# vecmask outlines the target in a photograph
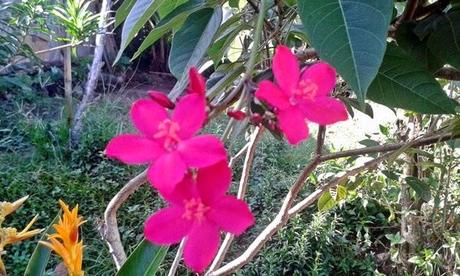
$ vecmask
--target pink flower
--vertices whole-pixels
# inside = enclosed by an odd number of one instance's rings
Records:
[[[190,94],[180,99],[171,115],[161,106],[156,102],[150,99],[142,99],[135,102],[131,109],[131,118],[135,126],[141,134],[122,134],[112,139],[107,146],[105,152],[109,157],[117,159],[127,164],[149,164],[148,177],[153,186],[162,191],[169,192],[173,190],[175,185],[183,178],[188,168],[200,168],[209,166],[226,159],[226,151],[221,141],[212,135],[206,135],[194,136],[202,127],[206,117],[206,99],[200,94]]]
[[[314,64],[301,73],[299,65],[295,56],[286,46],[277,46],[273,61],[273,71],[276,82],[276,84],[266,80],[261,82],[255,96],[275,107],[275,112],[277,116],[279,127],[285,135],[289,143],[296,144],[308,137],[309,132],[306,120],[314,122],[324,126],[348,119],[348,115],[344,104],[338,100],[331,97],[330,95],[336,83],[336,74],[335,69],[326,63],[322,62]]]
[[[200,169],[194,173],[190,173],[178,184],[173,192],[168,194],[162,193],[162,195],[169,203],[168,207],[160,210],[146,220],[144,232],[146,239],[156,244],[167,245],[178,243],[185,237],[184,258],[186,265],[196,272],[202,272],[210,263],[216,254],[220,241],[220,230],[239,235],[254,223],[254,218],[245,202],[234,197],[226,194],[231,182],[231,171],[226,162],[221,162],[212,166]]]

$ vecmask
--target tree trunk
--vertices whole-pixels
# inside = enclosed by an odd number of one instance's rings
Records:
[[[400,227],[401,236],[407,241],[400,247],[399,258],[403,265],[401,273],[413,271],[413,264],[408,262],[409,258],[416,253],[417,245],[419,245],[421,234],[421,226],[418,217],[421,206],[421,200],[415,200],[411,197],[409,185],[406,182],[403,178],[400,183],[401,187],[400,197],[401,211],[401,229]],[[419,171],[417,166],[418,160],[417,154],[406,153],[405,156],[405,163],[403,171],[403,175],[406,177],[410,176],[420,178]],[[414,116],[409,118],[408,127],[408,134],[407,139],[411,140],[417,137],[420,131],[420,118]]]
[[[73,119],[73,115],[72,88],[72,69],[71,60],[72,56],[71,51],[72,51],[71,47],[67,47],[63,49],[64,57],[64,78],[65,100],[65,105],[66,109],[67,123],[70,129]]]
[[[70,133],[71,137],[70,141],[73,146],[78,144],[83,126],[83,119],[87,108],[91,100],[92,100],[99,76],[100,76],[101,68],[103,64],[102,60],[104,51],[104,42],[105,34],[107,29],[106,24],[110,8],[112,4],[111,0],[103,0],[101,6],[100,15],[98,24],[99,28],[99,31],[96,36],[95,44],[96,44],[92,63],[91,68],[88,74],[88,79],[86,83],[83,98],[79,105],[75,115],[75,119]]]

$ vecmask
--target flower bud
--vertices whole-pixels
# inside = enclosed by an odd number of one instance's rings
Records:
[[[197,68],[193,67],[191,67],[189,71],[189,80],[188,93],[196,93],[205,96],[206,92],[206,82],[203,76],[198,72]]]
[[[173,109],[175,106],[174,102],[171,101],[164,93],[156,91],[149,91],[148,94],[150,98],[162,106],[169,109]]]
[[[236,120],[240,121],[242,120],[246,117],[246,113],[243,112],[238,110],[234,111],[235,110],[228,110],[227,113],[228,116]]]
[[[253,113],[251,116],[250,120],[253,124],[258,125],[263,122],[263,117],[258,113]]]

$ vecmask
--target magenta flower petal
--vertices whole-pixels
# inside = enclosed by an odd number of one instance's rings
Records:
[[[299,81],[300,75],[300,70],[298,62],[295,56],[288,47],[280,45],[282,46],[277,46],[273,60],[273,72],[276,80],[282,90],[285,90],[285,92],[289,92],[293,89],[295,89]]]
[[[220,234],[217,226],[205,220],[200,223],[195,224],[189,234],[185,245],[184,252],[184,258],[185,264],[189,267],[195,272],[200,273],[204,271],[206,267],[210,264],[217,252],[220,240]]]
[[[221,197],[225,195],[228,190],[231,183],[232,172],[225,160],[208,167],[203,168],[198,171],[197,176],[196,185],[202,199],[204,203],[211,205],[215,200],[219,201]]]
[[[265,80],[261,82],[260,81],[259,87],[255,94],[255,96],[259,99],[264,101],[277,108],[281,109],[285,109],[289,107],[290,105],[288,96],[274,84],[269,81]]]
[[[134,124],[138,130],[142,132],[145,136],[152,137],[158,130],[158,126],[160,122],[167,118],[168,114],[164,107],[160,106],[159,104],[154,101],[150,99],[142,99],[137,101],[132,105],[131,112],[131,118]]]
[[[184,177],[179,183],[175,185],[175,187],[172,192],[166,193],[161,190],[158,191],[165,200],[172,204],[177,205],[183,205],[186,200],[193,198],[199,197],[199,194],[193,178],[192,174],[188,173]]]
[[[301,141],[308,137],[309,133],[308,127],[305,121],[304,116],[301,111],[297,108],[292,108],[287,110],[282,110],[277,113],[277,116],[280,128],[285,135],[287,139],[290,144],[297,144]]]
[[[348,119],[348,114],[345,105],[340,101],[336,99],[328,97],[319,97],[312,103],[305,103],[302,110],[304,113],[306,118],[311,121],[317,123],[321,125],[327,125],[346,120]]]
[[[182,216],[185,210],[181,207],[171,207],[162,209],[153,215],[148,218],[145,224],[144,229],[144,234],[146,239],[153,243],[161,245],[167,245],[176,243],[180,242],[182,238],[186,236],[190,232],[191,225],[190,221],[183,219]]]
[[[227,158],[226,151],[223,144],[217,137],[210,135],[202,135],[194,137],[182,142],[178,146],[178,150],[184,161],[188,167],[203,168],[214,164]]]
[[[124,134],[116,137],[111,140],[108,144],[105,150],[106,155],[111,158],[117,159],[127,164],[141,164],[153,162],[159,156],[164,153],[164,149],[154,141],[134,134]]]
[[[172,120],[176,122],[180,125],[179,136],[183,139],[187,139],[193,136],[197,132],[201,129],[206,119],[206,102],[204,97],[198,94],[191,94],[183,97],[177,102],[176,107],[174,111],[172,116]]]
[[[225,196],[216,201],[212,207],[213,207],[208,216],[209,219],[217,224],[221,228],[225,231],[238,235],[242,233],[249,227],[254,224],[254,218],[246,203],[232,196]]]
[[[206,84],[205,80],[195,67],[191,67],[189,71],[189,83],[188,92],[191,93],[196,93],[201,95],[204,96],[206,91]]]
[[[163,193],[171,193],[175,187],[184,177],[187,168],[181,157],[178,152],[171,152],[163,155],[149,167],[148,172],[148,178],[152,185]]]
[[[336,72],[334,68],[328,64],[323,62],[321,62],[313,65],[308,68],[303,72],[301,77],[301,81],[309,81],[317,85],[316,96],[328,96],[332,91],[335,87],[336,83]]]

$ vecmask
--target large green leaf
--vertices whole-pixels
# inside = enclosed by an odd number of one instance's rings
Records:
[[[178,7],[173,11],[168,14],[164,19],[159,22],[144,40],[138,49],[133,56],[132,60],[136,58],[144,51],[148,48],[164,35],[172,30],[177,29],[183,24],[187,17],[191,15],[194,12],[206,6],[203,0],[190,0],[190,1]]]
[[[40,243],[38,243],[34,251],[29,260],[27,267],[25,271],[24,276],[39,276],[44,275],[49,259],[52,250],[45,246]],[[57,223],[61,215],[60,211],[47,228],[39,241],[46,241],[48,236],[49,235],[54,233],[55,231],[53,227],[53,224]]]
[[[389,24],[393,9],[393,0],[298,0],[298,11],[311,45],[318,51],[320,57],[335,67],[340,74],[352,87],[363,106],[367,90],[376,75],[381,64],[384,55]]]
[[[423,201],[428,202],[431,198],[431,192],[430,187],[428,184],[421,180],[415,177],[406,177],[405,179],[407,184],[410,186]]]
[[[187,0],[169,0],[163,4],[158,10],[158,14],[160,15],[160,18],[163,18],[169,14],[173,11],[178,7],[187,2],[189,1]]]
[[[124,0],[120,6],[117,10],[115,14],[115,19],[114,28],[116,28],[125,20],[136,1],[137,0]]]
[[[427,45],[428,38],[421,39],[415,34],[413,30],[415,25],[413,22],[409,22],[403,24],[398,27],[396,34],[396,39],[398,44],[406,53],[410,55],[421,63],[431,72],[435,72],[442,67],[443,63],[438,57],[434,55]]]
[[[180,79],[183,74],[192,66],[197,66],[205,55],[208,48],[212,43],[214,36],[220,25],[222,20],[222,10],[220,6],[214,9],[206,8],[198,11],[189,16],[183,26],[174,34],[169,60],[169,67],[171,72],[176,78]]]
[[[214,36],[222,20],[222,10],[220,5],[213,10],[209,9],[200,10],[190,16],[179,31],[174,35],[169,60],[170,71],[178,78],[178,80],[168,96],[172,99],[175,99],[180,96],[188,83],[187,72],[190,67],[194,66],[198,66],[204,57],[210,45],[214,39]]]
[[[456,9],[440,17],[435,21],[434,26],[434,31],[430,36],[428,42],[428,46],[432,51],[436,55],[440,58],[445,62],[459,69],[460,69],[460,9]]]
[[[136,0],[136,1],[129,13],[127,17],[123,26],[121,40],[120,49],[115,60],[115,64],[121,56],[123,52],[132,40],[134,38],[144,25],[152,16],[155,12],[166,0]]]
[[[434,114],[440,114],[455,113],[455,108],[457,105],[453,100],[448,97],[439,84],[430,73],[426,70],[424,66],[405,52],[391,43],[387,49],[382,65],[375,80],[372,83],[368,92],[368,98],[375,102],[391,107],[401,108],[421,113]]]
[[[128,258],[116,275],[119,276],[153,276],[156,272],[163,261],[168,251],[169,247],[164,247],[156,246],[152,244],[146,240],[142,240],[133,252]]]

